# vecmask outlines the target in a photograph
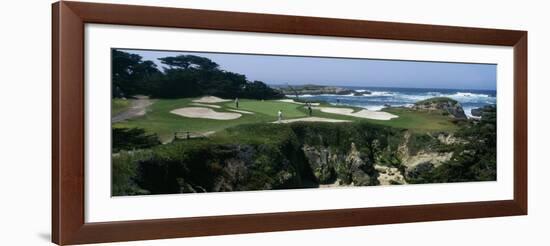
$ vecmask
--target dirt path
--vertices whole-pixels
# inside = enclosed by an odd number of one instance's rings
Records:
[[[232,109],[228,109],[226,110],[239,113],[246,114],[255,114],[255,113],[247,111]]]
[[[326,118],[316,117],[306,117],[304,118],[289,119],[285,120],[271,122],[274,123],[283,123],[302,122],[330,122],[335,123],[348,122],[352,122],[348,120],[342,120]]]
[[[152,100],[151,100],[146,97],[139,97],[139,98],[131,100],[131,104],[129,108],[126,110],[112,117],[112,123],[115,123],[127,120],[136,117],[142,116],[146,114],[146,110],[148,106],[149,106],[153,103]]]

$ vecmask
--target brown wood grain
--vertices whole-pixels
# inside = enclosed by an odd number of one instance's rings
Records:
[[[368,21],[295,16],[273,15],[185,9],[72,2],[63,1],[53,4],[52,17],[52,241],[60,245],[135,240],[292,230],[442,220],[518,215],[527,214],[527,32],[521,31]],[[95,23],[237,31],[399,40],[514,46],[514,200],[367,208],[221,216],[95,223],[85,223],[84,216],[84,23]]]
[[[514,46],[514,199],[521,208],[527,215],[528,181],[527,163],[528,145],[527,141],[528,127],[527,117],[528,109],[527,86],[527,63],[528,65],[527,56],[527,32],[516,43]]]
[[[59,117],[59,70],[59,26],[59,2],[52,5],[52,58],[52,100],[51,98],[52,116],[51,128],[52,134],[52,164],[51,180],[52,190],[52,204],[51,209],[52,217],[51,221],[52,235],[52,241],[59,242],[59,205],[60,207],[59,198],[59,171],[60,166],[58,152],[59,154]]]
[[[56,190],[52,190],[54,201],[52,205],[53,212],[52,221],[55,226],[52,230],[53,237],[58,243],[63,244],[73,241],[75,237],[84,224],[84,58],[83,48],[84,44],[84,29],[82,19],[62,2],[61,4],[54,5],[54,29],[57,42],[52,56],[54,61],[53,68],[54,79],[52,91],[55,91],[53,96],[52,125],[54,129],[52,138],[54,143],[52,156],[54,156],[52,163],[54,167],[52,178],[53,186]]]
[[[89,4],[65,2],[71,9],[79,14],[85,22],[113,24],[186,28],[256,32],[313,35],[401,40],[461,43],[476,44],[501,45],[512,46],[522,35],[521,31],[429,25],[357,20],[311,17],[262,14],[248,13],[185,9],[158,7],[121,5],[111,4],[107,7],[103,4]]]

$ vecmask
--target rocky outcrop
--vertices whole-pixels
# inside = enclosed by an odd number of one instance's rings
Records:
[[[240,159],[232,158],[225,161],[224,173],[216,178],[214,181],[213,190],[218,191],[230,191],[240,182],[245,181],[247,169],[244,159]]]
[[[354,92],[353,94],[354,96],[358,96],[369,95],[373,93],[369,91],[363,91],[361,92]]]
[[[369,125],[357,125],[305,124],[292,125],[293,128],[268,128],[277,130],[288,129],[288,135],[282,136],[277,141],[241,144],[227,143],[223,144],[207,142],[197,148],[197,142],[188,142],[184,141],[158,146],[158,154],[145,152],[138,156],[124,152],[113,157],[114,163],[124,168],[131,163],[137,167],[136,174],[130,181],[135,183],[136,187],[151,194],[160,194],[283,189],[346,186],[392,185],[396,184],[421,183],[433,170],[451,159],[456,144],[463,144],[466,139],[454,137],[452,133],[418,133],[405,130],[391,130]],[[140,194],[121,186],[122,191],[118,193]]]
[[[398,150],[398,154],[405,169],[404,175],[408,177],[413,177],[410,175],[418,175],[419,172],[430,171],[434,167],[441,165],[442,163],[450,160],[454,152],[441,152],[432,150],[427,147],[415,153],[411,153],[409,149],[409,142],[412,135],[407,131],[404,135],[403,142],[399,145]],[[439,134],[436,139],[442,144],[447,145],[456,143],[460,141],[451,134]]]
[[[364,154],[358,151],[354,143],[352,142],[349,153],[342,153],[332,150],[328,147],[316,146],[304,146],[303,149],[307,162],[319,184],[333,184],[338,180],[339,185],[353,185],[358,186],[375,185],[378,183],[376,177],[377,174],[372,164]]]
[[[407,183],[404,176],[400,170],[398,168],[379,165],[375,165],[374,167],[375,169],[378,173],[378,178],[377,178],[380,185],[384,185],[407,184]]]
[[[359,152],[356,148],[355,143],[352,143],[350,153],[346,157],[344,164],[345,169],[341,169],[341,171],[344,170],[344,174],[351,178],[351,184],[358,186],[375,185],[377,180],[371,177],[375,175],[374,170],[372,164],[368,164],[365,159],[366,157]]]
[[[341,156],[333,152],[330,148],[326,148],[316,147],[305,145],[302,149],[312,171],[314,176],[320,184],[326,184],[330,183],[334,181],[336,177],[336,169],[337,165],[343,161]]]
[[[420,177],[424,174],[431,172],[434,169],[435,165],[431,162],[422,162],[424,163],[420,163],[407,169],[406,174],[408,178],[415,179]]]
[[[459,140],[452,134],[440,134],[438,135],[437,136],[437,140],[441,142],[443,144],[450,145],[448,144],[453,144],[459,142]]]
[[[407,172],[414,169],[415,168],[419,165],[425,163],[429,163],[433,165],[434,166],[438,166],[444,162],[449,161],[451,158],[453,153],[451,152],[446,152],[442,153],[434,152],[421,151],[416,154],[417,155],[408,156],[402,160],[404,165],[407,167]]]
[[[471,115],[477,117],[481,117],[482,109],[483,108],[473,108],[475,109],[471,109]]]
[[[282,87],[278,89],[284,94],[293,96],[296,95],[307,95],[305,94],[313,95],[328,94],[343,95],[347,95],[355,93],[354,90],[338,87],[331,86],[311,85],[302,85],[298,86],[292,86]]]
[[[300,149],[292,145],[275,146],[255,145],[228,145],[211,146],[203,149],[198,148],[186,150],[186,155],[177,160],[172,158],[156,157],[158,159],[146,159],[140,162],[138,168],[140,175],[134,179],[138,185],[152,194],[182,193],[215,192],[249,190],[265,190],[278,189],[282,187],[289,188],[302,187],[301,175],[303,171],[299,160],[293,160],[301,153]]]
[[[223,145],[209,150],[208,155],[196,153],[194,158],[200,159],[195,166],[181,165],[181,163],[169,161],[160,166],[143,164],[142,168],[148,168],[144,174],[163,172],[170,170],[169,175],[174,176],[178,193],[212,192],[246,190],[267,190],[284,188],[303,187],[367,186],[378,185],[390,185],[407,184],[408,180],[414,183],[417,177],[421,177],[452,157],[453,152],[441,152],[431,148],[436,144],[448,145],[458,143],[462,141],[447,133],[442,133],[435,136],[428,134],[419,136],[406,131],[399,135],[400,144],[392,149],[387,145],[383,145],[378,138],[358,146],[353,142],[347,142],[345,146],[324,144],[323,136],[319,135],[320,142],[301,143],[295,142],[289,145],[280,146],[254,145]],[[155,194],[168,187],[157,187],[143,183],[143,187]],[[414,141],[426,141],[420,143],[420,148],[412,146]]]
[[[495,112],[496,110],[495,106],[493,105],[486,105],[486,106],[478,108],[472,109],[471,112],[472,116],[478,117],[482,117],[484,113],[491,112]]]
[[[176,181],[180,193],[213,192],[243,190],[265,190],[276,189],[280,187],[304,187],[304,178],[310,177],[313,187],[323,187],[389,185],[407,184],[407,179],[419,177],[451,158],[452,153],[432,151],[427,147],[413,153],[409,149],[411,134],[406,131],[402,137],[402,141],[397,150],[398,162],[394,163],[388,163],[377,157],[384,151],[392,152],[390,148],[380,148],[378,139],[374,141],[368,149],[364,146],[360,149],[352,141],[347,148],[337,148],[333,146],[303,144],[298,148],[303,157],[302,161],[290,159],[288,153],[280,157],[274,156],[264,161],[263,156],[271,151],[261,146],[255,147],[244,145],[227,145],[218,149],[218,153],[229,158],[221,159],[216,158],[206,159],[202,167],[191,172],[185,171],[191,167],[187,167],[179,174],[172,172],[171,175],[177,175]],[[445,144],[452,144],[458,141],[452,134],[440,134],[433,140]],[[369,148],[376,149],[373,157],[369,157],[371,154]],[[148,187],[154,193],[159,193],[154,189]],[[276,164],[273,160],[279,160]]]
[[[453,99],[444,97],[435,97],[429,99],[423,100],[415,103],[412,108],[416,110],[433,111],[440,111],[445,114],[457,119],[465,119],[467,118],[461,105],[459,102]]]

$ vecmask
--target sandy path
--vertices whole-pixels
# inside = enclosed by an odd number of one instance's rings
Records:
[[[256,113],[252,112],[241,110],[232,109],[228,109],[226,110],[239,113],[246,114],[254,114]]]
[[[179,139],[185,139],[202,138],[207,137],[215,133],[215,131],[207,131],[205,132],[178,132],[176,138]],[[170,140],[165,143],[168,143],[170,142],[174,139],[170,139]]]
[[[306,103],[299,102],[295,101],[292,99],[279,99],[281,100],[277,100],[281,102],[292,103],[301,105],[305,105]],[[318,106],[321,104],[319,103],[311,103],[312,106]]]
[[[324,107],[316,107],[313,109],[318,109],[323,112],[343,115],[361,118],[380,120],[389,120],[393,118],[397,118],[398,116],[387,112],[379,111],[373,111],[365,109],[363,109],[359,111],[354,113],[354,110],[350,108],[346,108]]]
[[[232,100],[223,99],[218,97],[212,96],[205,96],[199,99],[193,100],[193,102],[198,103],[214,103],[227,102]]]
[[[199,107],[185,107],[169,111],[171,113],[185,117],[192,118],[202,118],[206,119],[225,120],[231,120],[239,118],[243,115],[237,113],[217,112],[209,108]]]
[[[305,117],[307,118],[288,119],[289,120],[275,121],[271,123],[283,123],[302,122],[330,122],[334,123],[351,122],[348,120],[341,120],[325,118],[317,117]]]
[[[218,109],[222,107],[218,105],[205,104],[201,103],[200,103],[190,103],[190,105],[198,106],[207,107],[216,108]]]
[[[133,99],[132,98],[130,107],[126,110],[112,117],[112,123],[115,123],[127,120],[133,118],[145,115],[147,107],[151,105],[153,102],[149,99],[146,97],[141,97],[137,99]]]

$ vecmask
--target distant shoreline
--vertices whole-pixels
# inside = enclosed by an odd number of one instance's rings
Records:
[[[317,93],[310,93],[306,90],[298,92],[298,98],[296,98],[296,93],[291,93],[288,89],[280,90],[288,87],[284,84],[279,88],[273,88],[280,91],[288,98],[299,99],[303,101],[323,101],[333,105],[344,105],[363,108],[375,111],[390,107],[410,107],[416,102],[430,98],[437,97],[446,97],[459,101],[469,119],[474,117],[471,110],[481,108],[488,105],[496,105],[496,98],[497,94],[496,90],[447,89],[427,88],[410,88],[388,87],[331,86],[305,85],[319,89],[321,88],[339,88],[341,93],[320,93],[318,90]],[[298,86],[295,88],[302,88]]]
[[[337,87],[349,89],[404,89],[404,90],[408,89],[431,90],[455,90],[476,91],[489,91],[496,92],[496,89],[482,89],[476,88],[478,89],[462,88],[448,88],[426,87],[402,87],[380,86],[362,86],[352,85],[330,84],[317,84],[313,83],[311,84],[290,84],[290,86],[294,86],[299,87],[308,85],[312,85],[322,87]],[[289,86],[286,84],[268,84],[267,85],[272,88],[278,89],[283,88]]]

